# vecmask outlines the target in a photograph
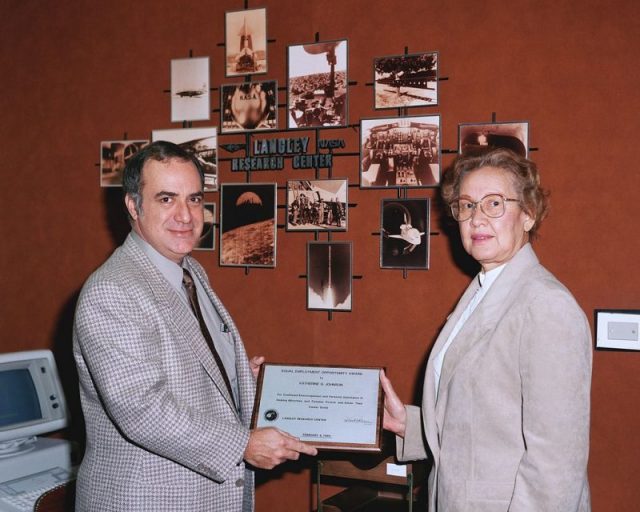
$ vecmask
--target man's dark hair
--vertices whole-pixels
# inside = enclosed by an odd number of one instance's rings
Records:
[[[185,162],[192,162],[198,171],[202,187],[204,187],[204,171],[202,166],[195,154],[173,143],[166,141],[156,141],[143,148],[131,157],[126,164],[123,174],[122,187],[124,196],[130,195],[134,201],[135,209],[139,215],[142,210],[142,171],[147,161],[152,160],[161,162],[165,162],[171,159],[176,159]]]

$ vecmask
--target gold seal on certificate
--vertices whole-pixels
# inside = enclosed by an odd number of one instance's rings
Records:
[[[380,368],[335,366],[295,365],[266,363],[261,366],[251,428],[274,427],[295,436],[319,449],[378,452],[381,448],[383,397],[379,380]]]

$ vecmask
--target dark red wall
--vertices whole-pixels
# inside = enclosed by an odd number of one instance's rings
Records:
[[[286,45],[312,42],[317,31],[322,39],[349,38],[349,79],[358,83],[350,89],[349,121],[387,115],[372,109],[372,58],[404,52],[439,50],[441,77],[439,106],[409,112],[442,114],[442,147],[456,149],[458,123],[490,121],[494,111],[498,120],[530,120],[532,154],[552,195],[552,212],[535,247],[543,263],[571,289],[590,319],[594,308],[640,308],[638,213],[639,175],[634,154],[640,108],[638,5],[635,1],[487,1],[364,0],[334,1],[267,0],[257,5],[268,7],[269,79],[286,80]],[[224,11],[243,9],[244,1],[68,1],[49,3],[25,0],[4,2],[0,24],[0,133],[3,174],[0,267],[2,351],[52,347],[65,375],[70,396],[76,396],[70,352],[72,314],[77,293],[85,279],[123,239],[127,227],[120,209],[118,191],[100,189],[97,164],[100,140],[149,137],[151,130],[181,126],[170,123],[169,60],[193,55],[211,57],[213,86],[237,80],[224,78]],[[305,244],[309,234],[278,232],[278,268],[252,271],[217,266],[218,252],[197,254],[239,326],[250,354],[265,354],[271,361],[385,365],[404,401],[414,401],[424,361],[436,333],[469,279],[456,263],[450,238],[443,233],[431,239],[431,270],[408,273],[379,269],[378,228],[380,199],[395,196],[393,191],[350,190],[349,232],[334,235],[335,240],[353,240],[354,273],[364,277],[354,282],[353,312],[333,315],[305,311]],[[640,353],[596,352],[594,356],[590,473],[594,510],[619,511],[635,510],[640,500],[638,481],[640,444]],[[313,506],[308,463],[259,475],[257,510],[304,510]],[[345,157],[336,161],[334,176],[358,181],[358,158]],[[253,181],[278,181],[313,175],[309,171],[254,174]],[[347,140],[349,151],[357,151],[357,132],[347,128],[330,134]],[[223,164],[222,181],[244,180]],[[82,428],[77,409],[72,436],[79,436]],[[435,190],[410,192],[410,196],[435,196]],[[224,142],[242,141],[243,137],[226,136]],[[437,211],[431,229],[440,231]],[[218,202],[217,193],[206,199]]]

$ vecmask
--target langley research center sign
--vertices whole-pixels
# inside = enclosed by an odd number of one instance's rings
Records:
[[[309,137],[299,137],[295,138],[282,138],[254,140],[252,147],[252,156],[231,158],[231,171],[239,171],[280,170],[284,169],[284,162],[286,157],[292,158],[292,169],[301,169],[331,168],[333,155],[329,153],[321,153],[309,154]],[[318,140],[318,149],[331,149],[346,147],[343,139],[333,139],[331,140]]]

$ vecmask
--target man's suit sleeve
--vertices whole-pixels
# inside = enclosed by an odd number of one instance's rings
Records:
[[[224,481],[233,468],[241,463],[249,437],[249,430],[239,423],[207,414],[178,399],[167,386],[169,379],[189,378],[183,375],[170,375],[172,368],[165,368],[161,361],[160,342],[149,315],[136,298],[129,295],[120,286],[106,280],[94,279],[85,288],[81,296],[76,314],[75,335],[104,409],[121,434],[133,443],[155,454],[173,461],[220,482]]]
[[[586,482],[589,436],[591,361],[591,342],[589,326],[583,313],[567,291],[558,287],[549,292],[534,298],[529,305],[520,345],[520,367],[522,383],[522,428],[526,448],[517,472],[514,492],[508,512],[575,511],[579,509]]]

